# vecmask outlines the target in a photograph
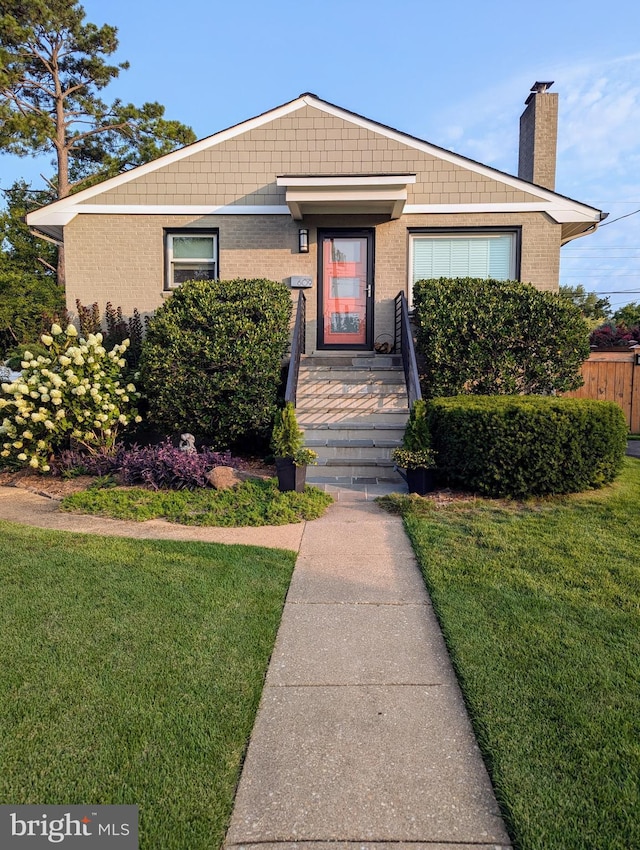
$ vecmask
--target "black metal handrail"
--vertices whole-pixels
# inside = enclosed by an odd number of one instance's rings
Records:
[[[422,398],[418,369],[409,316],[407,300],[404,292],[399,292],[395,299],[395,321],[394,350],[401,353],[408,398],[410,408],[416,400]]]
[[[285,394],[285,403],[291,402],[295,406],[299,371],[301,355],[305,352],[306,322],[306,299],[303,292],[299,292],[291,345],[291,352],[288,370]]]

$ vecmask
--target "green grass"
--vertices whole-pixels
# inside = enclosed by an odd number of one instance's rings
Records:
[[[244,751],[248,740],[295,559],[294,553],[253,547],[124,540],[35,530],[0,522],[0,802],[15,804],[139,804],[142,848],[149,850],[208,850],[222,845]]]
[[[265,481],[257,480],[244,482],[229,490],[217,491],[208,489],[172,491],[153,491],[141,488],[121,489],[110,487],[95,487],[66,497],[61,504],[62,510],[139,521],[161,518],[184,525],[237,527],[248,526],[281,525],[315,519],[322,515],[333,500],[329,495],[314,487],[307,486],[304,493],[279,492],[275,478]]]
[[[520,850],[629,850],[640,845],[640,462],[626,458],[623,474],[614,485],[599,491],[519,505],[484,501],[436,508],[427,500],[396,497],[386,503],[402,513],[420,562],[512,837]]]

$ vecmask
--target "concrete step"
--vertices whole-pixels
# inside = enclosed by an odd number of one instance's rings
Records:
[[[367,446],[394,447],[401,442],[404,434],[405,426],[403,422],[390,425],[383,423],[379,424],[373,423],[366,425],[355,423],[344,426],[339,423],[312,423],[303,428],[305,436],[305,444],[312,448],[324,445],[338,445],[350,443],[359,446]]]
[[[299,399],[296,409],[296,414],[299,420],[310,415],[316,415],[319,420],[332,421],[343,419],[348,415],[355,418],[386,411],[403,413],[408,410],[406,397],[399,394],[375,395],[333,395],[317,397],[302,395]]]
[[[330,369],[317,371],[299,371],[298,387],[309,385],[315,388],[321,385],[343,384],[348,385],[373,385],[405,387],[405,382],[403,374],[395,370],[384,371],[373,370],[356,373],[351,370],[341,369],[335,370]]]
[[[401,442],[401,438],[376,437],[374,436],[370,438],[361,436],[354,438],[349,438],[343,437],[341,432],[334,433],[332,432],[324,432],[324,437],[321,432],[312,432],[311,437],[305,432],[305,446],[316,449],[320,447],[337,448],[353,447],[356,448],[379,448],[384,449],[397,447]]]
[[[404,385],[398,383],[368,382],[350,382],[339,380],[335,381],[315,381],[299,383],[297,395],[297,403],[300,407],[301,399],[323,397],[358,396],[388,396],[393,395],[403,397],[406,401],[407,397]]]
[[[311,466],[307,468],[307,480],[310,484],[314,481],[327,481],[331,479],[353,479],[358,478],[403,481],[391,461],[370,461],[363,459],[352,458],[348,460],[335,459],[326,463],[319,462],[318,466]]]
[[[391,458],[391,452],[396,446],[391,447],[371,446],[358,446],[351,443],[340,446],[317,446],[305,441],[305,446],[314,449],[318,455],[318,460],[321,465],[325,461],[338,459],[351,462],[355,459],[359,462],[366,460],[381,461],[389,461]]]
[[[367,354],[361,355],[338,352],[305,356],[301,357],[300,368],[333,368],[366,369],[374,368],[383,369],[402,369],[402,359],[400,355],[385,355]]]
[[[345,408],[338,406],[324,409],[317,407],[306,410],[296,410],[297,421],[302,429],[314,427],[318,424],[334,425],[343,428],[361,425],[363,426],[385,424],[405,428],[409,412],[407,407],[401,408],[382,408],[374,410],[359,410],[352,408]]]

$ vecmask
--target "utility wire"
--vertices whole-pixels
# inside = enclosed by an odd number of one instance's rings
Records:
[[[606,221],[602,224],[599,225],[600,228],[634,215],[640,213],[640,209],[639,209],[619,217],[610,221]]]

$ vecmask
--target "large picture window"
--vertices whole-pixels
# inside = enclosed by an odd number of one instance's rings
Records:
[[[411,285],[418,280],[444,277],[451,278],[467,277],[503,280],[516,279],[518,274],[517,265],[518,231],[475,232],[428,232],[411,234]]]
[[[186,281],[198,279],[216,279],[218,274],[218,240],[217,233],[212,231],[167,231],[166,236],[166,289],[176,288]]]

